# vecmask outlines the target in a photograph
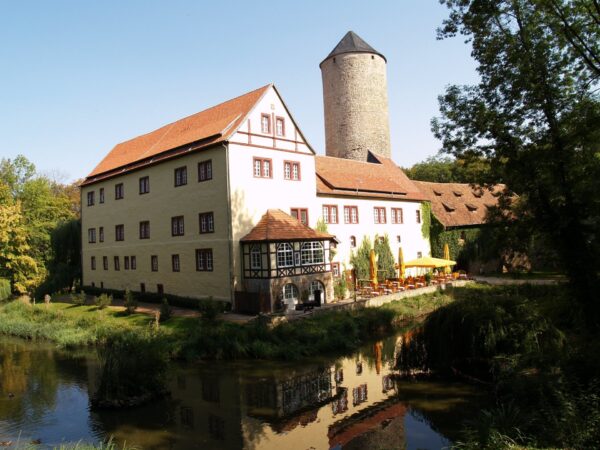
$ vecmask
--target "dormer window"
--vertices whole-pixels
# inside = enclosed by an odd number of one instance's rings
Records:
[[[262,133],[266,134],[270,134],[271,132],[271,127],[270,116],[267,114],[262,114],[261,117],[261,129]]]
[[[476,205],[470,203],[466,203],[465,205],[470,212],[473,212],[477,210],[478,209]]]
[[[447,212],[451,212],[455,211],[455,208],[448,204],[444,202],[442,202],[442,204],[444,208]]]
[[[442,192],[434,189],[433,191],[436,196],[442,196]]]
[[[455,190],[453,192],[456,197],[461,197],[463,195],[462,192]]]
[[[277,117],[276,120],[276,135],[279,136],[284,136],[285,134],[285,123],[284,118],[280,117]]]

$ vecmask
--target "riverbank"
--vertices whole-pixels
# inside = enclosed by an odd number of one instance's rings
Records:
[[[405,374],[413,371],[463,377],[488,386],[495,396],[495,406],[484,411],[466,428],[463,449],[519,448],[519,446],[546,448],[600,448],[600,364],[597,357],[600,351],[600,336],[597,330],[586,329],[584,318],[578,305],[574,303],[566,286],[519,285],[515,286],[488,286],[470,290],[456,290],[455,295],[456,301],[436,310],[426,318],[421,327],[404,342],[397,363],[398,369]]]
[[[398,326],[423,316],[452,301],[450,293],[435,293],[394,301],[380,307],[346,311],[326,311],[299,321],[294,321],[273,327],[259,319],[244,324],[191,316],[174,316],[157,326],[154,317],[141,313],[126,314],[124,308],[111,306],[101,309],[96,306],[56,302],[32,305],[21,299],[0,303],[0,334],[28,339],[50,341],[62,347],[103,346],[112,336],[133,333],[141,336],[151,332],[155,338],[165,342],[171,358],[191,360],[200,358],[209,359],[291,359],[331,352],[351,351],[369,340],[388,335]]]

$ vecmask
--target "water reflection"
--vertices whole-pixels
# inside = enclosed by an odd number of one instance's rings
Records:
[[[396,342],[394,338],[367,346],[351,356],[331,360],[319,359],[295,364],[262,362],[208,364],[176,367],[170,382],[172,397],[134,410],[89,413],[88,396],[97,387],[98,365],[93,356],[66,354],[33,343],[3,340],[0,344],[0,440],[13,439],[21,430],[26,439],[40,439],[47,444],[78,440],[91,441],[113,435],[118,442],[126,442],[147,449],[285,449],[440,448],[456,438],[461,418],[474,413],[482,396],[470,386],[446,383],[397,382],[392,368],[395,360]]]

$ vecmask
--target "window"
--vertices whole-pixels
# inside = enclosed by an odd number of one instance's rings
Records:
[[[261,129],[262,133],[266,134],[270,134],[271,132],[271,125],[270,116],[267,114],[262,114],[261,117]]]
[[[104,242],[104,229],[103,227],[99,227],[99,242]]]
[[[377,224],[385,224],[386,222],[386,211],[385,207],[374,207],[374,223]]]
[[[124,241],[124,225],[122,224],[115,226],[115,240],[118,241]]]
[[[183,236],[184,234],[184,216],[175,216],[177,217],[172,217],[172,222],[171,226],[172,230],[172,236]]]
[[[115,199],[123,199],[124,197],[124,190],[123,183],[119,183],[115,185]]]
[[[104,202],[104,188],[100,188],[99,191],[99,203],[103,204]]]
[[[356,237],[354,236],[350,236],[350,246],[351,248],[355,248],[356,246]]]
[[[292,208],[291,211],[291,216],[295,218],[305,225],[309,226],[308,225],[308,209],[304,208]]]
[[[358,207],[356,206],[344,206],[344,220],[346,224],[355,224],[359,223],[358,212]]]
[[[160,294],[164,294],[164,288],[163,284],[157,284],[157,293]]]
[[[324,262],[323,251],[323,247],[322,243],[317,241],[307,242],[302,244],[301,251],[301,264],[304,265],[321,264]]]
[[[139,195],[149,193],[150,189],[149,182],[149,178],[150,177],[146,176],[139,179]]]
[[[108,265],[109,265],[108,261],[108,257],[107,256],[103,256],[103,270],[108,270]]]
[[[156,255],[152,255],[151,258],[151,271],[156,272],[158,271],[158,256]]]
[[[297,287],[293,284],[289,283],[283,286],[283,296],[284,300],[296,300],[298,297],[298,291]]]
[[[313,302],[315,299],[315,291],[321,291],[321,302],[323,302],[324,298],[325,288],[324,290],[324,285],[319,281],[314,281],[310,282],[309,289],[309,297]]]
[[[421,258],[422,256],[422,252],[417,252],[417,258]]]
[[[142,239],[149,239],[150,237],[150,222],[148,221],[141,221],[139,224],[139,238]]]
[[[416,223],[421,223],[421,212],[422,211],[418,210],[416,212]]]
[[[254,246],[251,248],[250,255],[250,263],[251,269],[257,270],[261,269],[262,265],[262,258],[260,248],[259,246]]]
[[[255,177],[262,178],[272,178],[272,174],[271,167],[272,162],[271,159],[261,158],[254,158],[253,160],[254,168],[253,172]]]
[[[87,206],[93,206],[95,201],[95,192],[93,191],[87,193]]]
[[[180,272],[180,259],[178,254],[174,254],[173,256],[172,254],[172,271],[175,272]]]
[[[130,258],[131,266],[131,270],[136,270],[137,263],[136,260],[136,256],[131,256]]]
[[[119,271],[120,269],[120,261],[118,256],[114,256],[114,269],[115,271]]]
[[[288,267],[292,267],[294,264],[293,251],[292,246],[288,243],[280,243],[277,248],[277,266],[280,268]]]
[[[140,291],[141,293],[145,293],[146,291],[145,283],[140,283]]]
[[[198,163],[198,181],[200,182],[207,181],[212,179],[212,160],[209,160]]]
[[[92,256],[91,259],[91,270],[96,270],[96,260],[95,256]]]
[[[292,161],[284,161],[284,179],[289,180],[300,181],[300,163]]]
[[[337,278],[340,277],[340,263],[336,262],[335,263],[331,263],[331,269],[333,277]]]
[[[217,440],[225,440],[225,420],[212,414],[209,414],[208,420],[209,422],[209,433],[211,437]]]
[[[338,209],[336,205],[323,205],[323,219],[324,223],[329,224],[337,224],[338,222]]]
[[[199,213],[199,229],[201,234],[214,232],[214,217],[213,212],[208,212],[204,213]]]
[[[401,236],[399,235],[397,235],[397,243],[401,243]]]
[[[212,249],[196,249],[196,271],[213,271],[213,256]]]
[[[402,208],[391,208],[391,223],[394,224],[402,224],[403,222],[403,212]]]
[[[181,406],[180,410],[181,416],[181,424],[185,427],[190,429],[194,429],[194,418],[193,409],[190,407]]]
[[[95,228],[91,228],[89,229],[88,230],[88,243],[95,243],[96,241],[96,230]]]
[[[285,134],[285,119],[281,117],[277,117],[276,120],[276,127],[275,131],[277,136],[284,136]]]
[[[124,270],[129,270],[130,266],[129,262],[130,262],[129,256],[124,256]]]
[[[185,165],[184,167],[176,168],[174,171],[174,186],[176,187],[184,185],[188,184],[187,183],[187,168]]]

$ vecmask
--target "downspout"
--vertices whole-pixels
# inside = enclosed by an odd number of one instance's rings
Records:
[[[230,177],[229,154],[229,149],[228,144],[222,143],[222,145],[225,151],[226,159],[227,202],[228,206],[227,208],[228,238],[229,255],[230,261],[229,273],[230,296],[232,309],[233,309],[235,300],[234,293],[235,264],[234,260],[233,241],[232,216],[231,207],[231,198]]]

